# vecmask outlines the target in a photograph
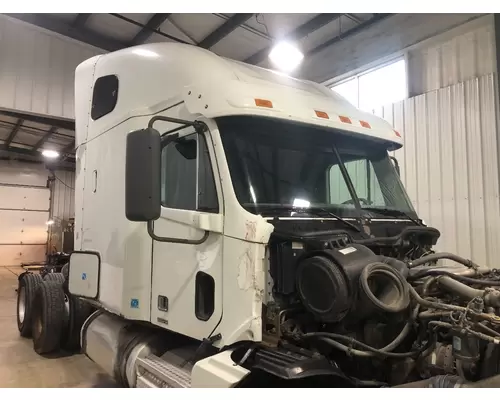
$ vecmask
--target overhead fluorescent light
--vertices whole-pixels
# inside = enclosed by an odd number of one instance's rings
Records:
[[[290,72],[297,68],[304,58],[304,54],[295,46],[288,42],[280,42],[274,46],[269,55],[271,62],[279,69],[286,72]]]
[[[54,150],[50,150],[46,149],[42,151],[42,155],[47,158],[58,158],[60,154],[56,151]]]

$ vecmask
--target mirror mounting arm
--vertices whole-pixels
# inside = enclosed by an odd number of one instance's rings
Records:
[[[400,175],[400,169],[398,160],[393,156],[388,157],[393,161],[394,165],[395,168],[398,175]]]
[[[147,221],[147,230],[149,235],[154,241],[183,244],[198,245],[204,243],[208,239],[209,233],[208,231],[204,231],[204,235],[199,239],[194,240],[175,238],[162,237],[158,236],[154,233],[154,221]]]
[[[164,133],[163,136],[168,134],[190,126],[194,127],[198,133],[205,133],[208,129],[207,125],[203,122],[199,121],[189,121],[170,117],[162,116],[156,116],[151,118],[148,124],[148,128],[153,128],[154,123],[157,121],[163,121],[173,123],[180,125],[180,126],[169,131]]]

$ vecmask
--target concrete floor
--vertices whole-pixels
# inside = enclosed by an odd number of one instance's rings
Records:
[[[60,354],[43,357],[34,352],[31,339],[21,338],[17,329],[16,314],[17,299],[16,301],[17,276],[24,271],[20,268],[12,268],[0,267],[0,387],[30,387],[34,388],[43,387],[47,388],[68,387],[115,387],[114,383],[92,362],[85,356],[81,354]]]

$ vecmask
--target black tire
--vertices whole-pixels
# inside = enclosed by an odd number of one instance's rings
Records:
[[[65,336],[63,339],[63,347],[67,350],[75,351],[76,350],[80,350],[80,337],[81,329],[86,319],[89,317],[93,310],[91,305],[79,298],[73,295],[68,295],[69,307],[69,319]]]
[[[65,303],[65,295],[61,283],[50,281],[45,281],[39,284],[34,301],[32,325],[32,331],[34,350],[39,354],[49,353],[58,350],[60,346],[62,334],[64,329],[66,320]]]
[[[42,277],[38,274],[26,273],[20,277],[18,285],[17,296],[17,323],[19,332],[22,337],[31,337],[32,331],[32,324],[33,302],[37,288],[42,281]]]
[[[49,273],[45,275],[44,280],[45,281],[55,282],[63,284],[65,280],[63,273]]]

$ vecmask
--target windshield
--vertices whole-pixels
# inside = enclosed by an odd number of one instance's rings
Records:
[[[289,212],[297,207],[315,210],[314,214],[331,212],[341,217],[358,217],[362,214],[374,218],[413,218],[417,217],[391,160],[383,144],[364,138],[355,138],[331,129],[259,117],[239,117],[223,117],[217,120],[235,192],[240,204],[248,211],[266,216],[286,215],[281,210]]]

